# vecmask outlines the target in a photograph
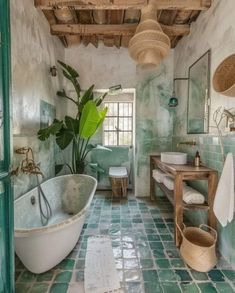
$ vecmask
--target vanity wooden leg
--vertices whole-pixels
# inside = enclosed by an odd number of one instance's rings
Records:
[[[217,177],[217,172],[212,172],[214,173],[210,173],[208,179],[208,204],[209,208],[208,213],[208,225],[215,229],[217,228],[217,221],[215,215],[213,211],[214,200],[217,187],[217,181],[218,181]]]
[[[182,237],[176,225],[177,222],[182,229],[183,227],[183,202],[182,198],[183,194],[183,184],[182,175],[183,174],[179,173],[175,176],[174,187],[174,223],[175,227],[174,231],[175,241],[176,246],[179,247],[181,243],[182,239]]]
[[[154,168],[154,164],[151,155],[150,158],[150,199],[151,201],[155,199],[155,185],[154,180],[152,176],[152,172]]]

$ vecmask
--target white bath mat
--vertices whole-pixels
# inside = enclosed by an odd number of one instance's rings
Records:
[[[117,270],[116,271],[115,260],[113,254],[111,242],[110,238],[106,236],[97,236],[88,238],[88,243],[85,262],[85,274],[84,279],[85,293],[91,293],[122,292]]]

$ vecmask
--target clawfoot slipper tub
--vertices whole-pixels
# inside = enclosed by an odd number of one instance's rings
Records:
[[[46,226],[42,226],[41,221],[37,187],[28,192],[15,201],[14,205],[15,211],[15,249],[16,253],[27,269],[32,272],[37,274],[42,273],[54,267],[66,257],[72,250],[76,244],[80,235],[85,219],[86,214],[94,195],[97,186],[97,182],[95,178],[85,175],[74,174],[76,175],[66,175],[53,178],[42,183],[41,187],[51,207],[52,216]],[[42,207],[45,211],[45,205],[42,201]]]

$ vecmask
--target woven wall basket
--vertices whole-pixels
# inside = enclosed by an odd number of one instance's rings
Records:
[[[183,239],[180,248],[180,252],[183,259],[190,267],[197,271],[202,272],[207,272],[211,270],[217,263],[217,259],[215,249],[217,238],[217,232],[212,228],[206,225],[202,224],[199,228],[195,227],[184,227],[183,232],[177,223],[178,228],[181,233]],[[202,228],[207,228],[210,232],[210,233],[206,231]]]
[[[228,57],[219,65],[214,74],[213,79],[213,86],[215,91],[220,93],[226,96],[233,97],[235,97],[235,54],[233,54]]]

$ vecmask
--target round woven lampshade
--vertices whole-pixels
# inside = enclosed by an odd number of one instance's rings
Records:
[[[233,54],[228,57],[219,65],[214,74],[213,79],[213,86],[216,92],[218,92],[226,96],[235,97],[235,54]]]
[[[129,43],[129,51],[130,55],[138,64],[145,65],[158,65],[162,60],[164,58],[169,54],[170,48],[170,40],[168,36],[163,32],[161,27],[159,23],[157,22],[156,17],[156,9],[154,5],[150,4],[145,7],[141,12],[142,13],[141,17],[141,21],[137,27],[135,34],[132,38]]]

